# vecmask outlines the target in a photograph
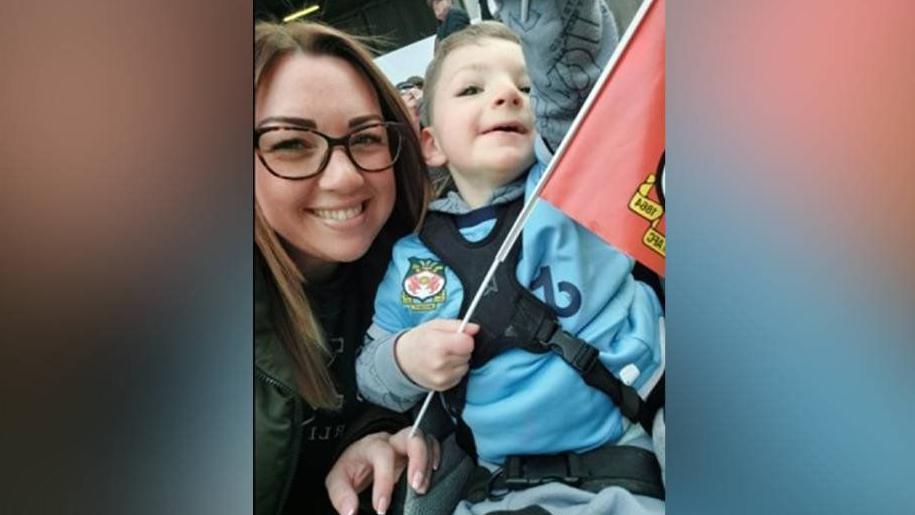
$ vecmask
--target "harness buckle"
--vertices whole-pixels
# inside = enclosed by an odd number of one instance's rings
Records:
[[[512,490],[518,490],[558,481],[571,486],[577,486],[582,482],[581,471],[578,461],[578,456],[573,453],[554,455],[520,456],[508,456],[503,470],[505,487]]]
[[[567,332],[563,330],[559,324],[555,324],[555,329],[550,336],[544,343],[554,352],[558,354],[576,370],[580,374],[584,374],[590,371],[598,360],[599,352],[596,348],[571,335]]]

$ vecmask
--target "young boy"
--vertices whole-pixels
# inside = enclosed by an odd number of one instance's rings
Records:
[[[462,334],[455,331],[477,286],[463,283],[481,280],[504,234],[544,171],[545,164],[535,158],[536,123],[529,99],[530,83],[519,38],[501,23],[483,22],[445,39],[426,72],[422,141],[428,165],[448,168],[455,188],[431,204],[429,217],[421,234],[406,237],[395,245],[391,264],[376,296],[375,317],[356,367],[360,391],[369,401],[397,410],[409,409],[430,390],[446,391],[449,410],[470,432],[469,446],[483,465],[503,465],[509,456],[580,454],[639,438],[641,447],[651,448],[643,430],[626,418],[607,394],[587,384],[566,357],[521,341],[493,350],[492,343],[518,328],[515,320],[496,329],[471,322]],[[551,309],[565,333],[599,350],[599,364],[644,397],[662,373],[662,309],[653,289],[632,278],[633,261],[546,203],[539,201],[522,233],[519,257],[503,264],[522,286]],[[533,15],[588,23],[539,24],[544,31],[562,34],[536,34],[537,22],[529,23],[524,42],[564,42],[552,56],[528,55],[536,65],[538,127],[554,149],[617,42],[616,32],[601,1],[589,6],[539,6]],[[497,274],[492,295],[496,302],[482,303],[473,319],[505,321],[522,308],[506,304],[497,291],[509,289],[511,280]],[[591,61],[578,67],[579,77],[565,70],[565,81],[550,80],[558,65],[583,55]],[[569,52],[570,41],[596,42],[588,52]],[[502,10],[517,9],[517,2],[504,2]]]

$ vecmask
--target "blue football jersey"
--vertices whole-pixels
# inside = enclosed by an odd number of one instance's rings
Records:
[[[652,385],[660,373],[662,360],[660,320],[664,313],[653,290],[631,276],[634,261],[543,200],[538,202],[522,234],[522,253],[515,272],[519,283],[555,310],[564,329],[599,349],[601,362],[623,381],[637,389]],[[565,452],[584,452],[619,439],[623,432],[623,416],[605,394],[585,384],[576,371],[554,353],[537,354],[513,348],[470,372],[463,418],[473,433],[479,457],[487,461],[500,464],[507,455],[550,454]],[[376,297],[374,323],[391,334],[437,318],[458,318],[464,295],[474,295],[475,291],[465,291],[455,274],[413,234],[396,243],[390,265]],[[496,219],[480,215],[486,211],[479,210],[456,217],[462,236],[469,241],[479,241],[491,232]],[[526,178],[525,195],[529,196],[546,167],[538,161]]]

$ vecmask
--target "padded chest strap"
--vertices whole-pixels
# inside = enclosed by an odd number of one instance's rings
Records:
[[[521,247],[520,238],[511,251],[505,263],[497,269],[470,321],[480,325],[481,329],[475,339],[475,345],[471,360],[471,366],[477,368],[505,350],[525,345],[536,329],[540,319],[549,318],[552,314],[537,307],[538,299],[519,285],[515,275]],[[494,227],[484,239],[477,242],[467,241],[460,233],[454,217],[433,212],[429,214],[419,236],[422,242],[442,260],[458,277],[464,292],[460,316],[464,316],[473,298],[511,227],[521,210],[523,198],[509,203],[483,209],[492,209],[496,219]],[[524,307],[522,320],[516,320],[521,303]]]

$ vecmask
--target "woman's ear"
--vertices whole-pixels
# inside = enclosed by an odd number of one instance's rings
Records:
[[[427,127],[422,129],[420,136],[423,154],[427,166],[432,167],[443,167],[447,165],[447,157],[438,145],[433,128]]]

